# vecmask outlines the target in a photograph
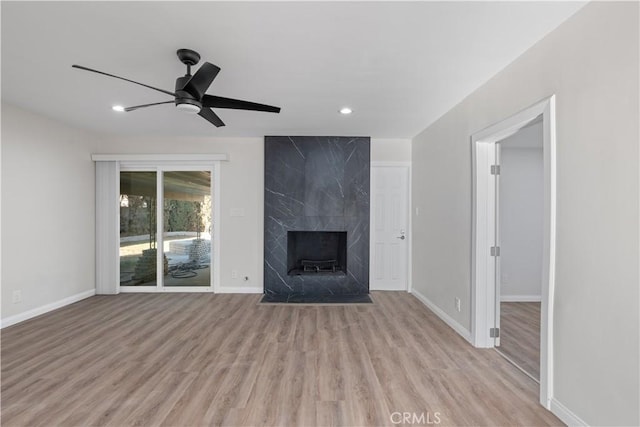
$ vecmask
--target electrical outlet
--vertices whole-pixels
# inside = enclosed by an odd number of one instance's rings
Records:
[[[502,274],[501,277],[501,284],[504,285],[508,284],[509,282],[509,275],[507,274]]]
[[[455,307],[458,312],[461,312],[461,303],[460,299],[456,297],[454,301],[455,301]]]
[[[419,216],[419,207],[415,207],[415,215],[418,216]]]
[[[238,277],[238,271],[236,270],[232,270],[231,274],[231,278],[233,279],[237,279]]]
[[[12,296],[12,302],[15,304],[20,303],[22,300],[21,291],[19,290],[14,290]]]

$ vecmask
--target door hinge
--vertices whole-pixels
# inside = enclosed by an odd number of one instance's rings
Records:
[[[500,329],[498,328],[490,328],[490,338],[496,338],[500,337]]]
[[[491,165],[491,174],[494,175],[499,175],[500,173],[500,165]]]
[[[493,256],[500,256],[500,247],[498,246],[492,246],[490,249],[490,255]]]

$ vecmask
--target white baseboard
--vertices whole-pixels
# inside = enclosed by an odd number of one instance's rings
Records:
[[[500,298],[502,302],[541,302],[541,296],[539,295],[501,295],[501,298]]]
[[[4,328],[18,323],[41,315],[46,313],[71,304],[95,295],[95,288],[87,291],[76,294],[58,301],[17,314],[1,320],[0,328]]]
[[[420,301],[443,321],[467,341],[472,344],[471,333],[465,328],[441,309],[432,302],[426,297],[416,290],[412,289],[410,293],[417,297]]]
[[[588,426],[588,424],[581,419],[574,413],[556,399],[552,397],[550,405],[551,412],[555,415],[562,421],[570,427],[579,426]]]
[[[223,286],[216,289],[216,293],[228,293],[249,294],[263,294],[264,292],[263,287],[234,287]]]

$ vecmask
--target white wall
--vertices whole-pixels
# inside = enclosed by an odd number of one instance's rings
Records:
[[[543,238],[543,166],[542,143],[542,122],[538,123],[525,128],[508,138],[500,142],[501,152],[500,165],[499,210],[501,286],[500,290],[502,299],[508,301],[525,301],[540,300],[541,296]]]
[[[371,138],[371,161],[404,162],[411,162],[411,139],[389,139]]]
[[[2,272],[1,307],[3,320],[95,289],[94,238],[94,165],[88,156],[88,146],[99,140],[96,135],[74,129],[55,121],[3,104],[2,109]],[[14,290],[22,293],[22,302],[15,304],[11,302]]]
[[[519,111],[552,94],[556,93],[557,141],[557,257],[554,320],[554,397],[564,406],[590,425],[639,425],[639,323],[638,225],[639,57],[639,3],[594,2],[590,3],[420,134],[413,141],[412,153],[413,207],[420,207],[420,216],[413,217],[413,287],[466,329],[470,327],[471,181],[470,135]],[[459,314],[454,308],[455,296],[462,298],[463,310]]]

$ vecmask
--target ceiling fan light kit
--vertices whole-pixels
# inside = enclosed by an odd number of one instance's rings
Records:
[[[186,102],[181,102],[183,103],[176,103],[176,109],[183,112],[191,114],[196,114],[200,112],[202,108],[202,107],[195,104],[191,104]]]
[[[113,110],[128,112],[152,106],[174,103],[177,110],[193,114],[197,114],[217,127],[224,126],[224,123],[211,108],[218,108],[235,109],[279,113],[281,108],[237,99],[226,98],[209,95],[205,93],[219,72],[220,68],[208,62],[202,64],[195,74],[191,75],[191,67],[197,64],[200,60],[200,55],[195,51],[188,49],[178,49],[177,54],[178,58],[187,68],[186,75],[176,78],[175,92],[171,92],[121,77],[78,65],[71,65],[75,68],[100,74],[126,81],[132,83],[173,96],[174,100],[141,105],[123,108],[119,105],[117,110],[114,106]]]

